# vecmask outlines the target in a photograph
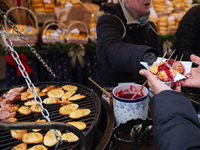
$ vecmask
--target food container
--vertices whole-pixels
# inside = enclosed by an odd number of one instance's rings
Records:
[[[66,37],[67,43],[71,43],[78,44],[76,45],[82,44],[84,45],[88,43],[89,37],[89,33],[87,25],[83,22],[79,21],[73,21],[68,27],[67,31],[66,32]]]
[[[147,88],[145,87],[142,88],[142,89],[133,100],[131,98],[139,89],[142,85],[134,83],[126,83],[124,84],[118,85],[118,86],[114,88],[112,92],[113,98],[113,102],[114,114],[116,122],[116,125],[119,125],[120,123],[124,123],[128,121],[128,120],[140,118],[142,119],[146,119],[148,116],[148,103],[149,99],[148,98],[149,92]]]
[[[57,22],[57,20],[49,20],[53,22],[49,22],[51,23],[47,22],[48,23],[50,24],[46,24],[42,26],[46,26],[43,28],[42,37],[42,42],[45,43],[53,43],[51,44],[60,43],[64,43],[65,41],[64,32],[62,28],[61,28]],[[57,27],[56,28],[56,29],[53,28]]]
[[[109,93],[111,95],[106,95],[106,93],[104,92],[102,92],[102,98],[106,100],[110,105],[113,109],[113,100],[112,91],[114,87],[104,87],[103,89]]]
[[[190,61],[180,61],[183,65],[184,66],[184,70],[185,70],[184,74],[180,74],[178,71],[177,73],[173,80],[174,81],[169,81],[165,82],[163,81],[161,82],[168,83],[167,85],[170,86],[171,82],[174,82],[184,79],[189,76],[190,71],[192,66],[192,62]],[[157,60],[152,64],[154,65],[159,64],[161,62],[166,62],[167,59],[165,58],[158,57]],[[139,62],[148,70],[150,70],[150,66],[147,66],[149,65],[145,62]],[[158,76],[156,75],[155,75],[156,77]]]
[[[26,13],[27,20],[30,19],[31,25],[26,24],[15,24],[15,25],[17,29],[24,37],[26,41],[30,43],[31,46],[34,46],[38,40],[38,36],[39,32],[38,22],[36,17],[34,13],[29,9],[25,7],[12,7],[6,12],[6,16],[12,15],[18,12],[18,13],[22,13],[23,11],[23,10],[28,13]],[[5,27],[5,28],[7,32],[7,36],[12,42],[15,47],[18,47],[27,46],[27,45],[24,40],[22,40],[19,36],[12,28],[8,27],[7,21],[5,20],[4,19]]]
[[[153,124],[151,119],[144,119],[146,120],[140,119],[132,119],[115,127],[113,132],[114,140],[115,150],[122,150],[120,149],[129,150],[156,150],[156,146],[154,142],[153,135]]]

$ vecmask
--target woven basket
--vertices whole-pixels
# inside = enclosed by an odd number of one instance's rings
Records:
[[[31,46],[35,45],[36,41],[37,43],[38,38],[38,34],[39,32],[37,19],[33,12],[27,8],[25,7],[12,7],[14,8],[10,8],[6,13],[7,17],[8,15],[12,10],[19,9],[23,9],[27,11],[33,16],[33,21],[34,19],[35,25],[36,33],[24,33],[24,34],[22,33],[25,38],[25,40],[29,42]],[[8,31],[7,22],[8,21],[4,20],[5,26],[5,28],[7,32],[6,34],[7,36],[12,42],[14,46],[19,47],[23,46],[27,46],[27,45],[24,40],[21,39],[16,32],[12,33],[9,33]]]
[[[54,44],[58,42],[59,43],[64,43],[65,41],[64,32],[60,26],[58,24],[56,20],[49,20],[45,23],[44,23],[43,27],[42,38],[42,42],[45,43],[52,43]],[[45,35],[49,28],[53,26],[57,26],[62,32],[62,36],[63,36],[62,38],[58,38],[54,36],[47,36]],[[55,32],[53,33],[56,33],[56,29]],[[46,23],[48,22],[49,24]],[[50,22],[52,23],[49,23]]]
[[[46,26],[50,23],[57,23],[57,20],[55,19],[48,19],[43,23],[42,28],[42,32],[44,30]]]
[[[84,23],[80,21],[75,21],[73,22],[69,25],[67,30],[66,33],[66,39],[68,43],[72,43],[76,44],[80,45],[78,44],[83,44],[83,45],[88,43],[89,37],[89,33],[88,28],[85,23]],[[81,27],[82,30],[79,31],[84,32],[85,35],[86,33],[86,37],[82,38],[76,37],[70,37],[69,35],[73,29],[77,28],[77,26]]]

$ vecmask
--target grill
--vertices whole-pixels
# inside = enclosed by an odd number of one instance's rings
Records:
[[[42,89],[46,87],[51,85],[55,85],[58,87],[60,87],[67,84],[74,85],[78,87],[77,93],[87,96],[83,99],[75,102],[73,102],[78,104],[80,109],[81,108],[87,108],[91,110],[91,113],[87,116],[77,119],[72,119],[68,117],[70,116],[64,116],[59,114],[59,108],[62,106],[59,104],[49,104],[47,105],[43,104],[44,108],[48,110],[50,117],[51,121],[54,122],[65,123],[71,121],[82,121],[86,123],[87,127],[82,131],[86,140],[87,141],[92,135],[96,129],[98,125],[100,117],[101,107],[100,99],[99,98],[93,91],[86,87],[78,84],[66,82],[44,82],[42,83],[34,83],[35,87]],[[4,129],[4,131],[0,131],[0,149],[6,150],[10,150],[11,149],[18,144],[22,142],[22,141],[14,139],[11,135],[9,130],[5,131]],[[16,118],[18,119],[18,122],[29,122],[34,122],[34,124],[37,119],[44,119],[42,115],[41,114],[37,114],[31,113],[29,116],[21,115],[17,112]],[[68,144],[69,148],[70,149],[79,149],[80,143],[80,141],[77,142]],[[2,95],[7,91],[10,89],[5,89],[0,91],[0,95]],[[14,102],[21,105],[24,105],[24,102],[20,100]],[[43,129],[39,132],[45,135],[48,130]],[[28,129],[29,132],[32,129],[27,127],[29,123],[25,127],[24,129]],[[29,143],[27,148],[33,147],[32,146],[34,145]],[[48,147],[48,149],[55,149],[55,147]],[[58,148],[61,149],[66,149],[66,147],[62,148]],[[61,132],[65,130],[59,129]],[[25,85],[19,85],[22,86],[27,86]],[[42,99],[44,98],[46,97],[42,97]]]

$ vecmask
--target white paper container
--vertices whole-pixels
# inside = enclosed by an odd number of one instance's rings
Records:
[[[181,61],[181,62],[185,68],[185,73],[183,74],[189,74],[191,69],[192,63],[191,61]],[[185,76],[177,72],[177,74],[174,79],[174,82],[181,80],[187,77],[188,76]],[[160,63],[162,58],[160,57],[156,58],[158,59],[153,63],[153,65],[158,64]],[[146,68],[147,68],[148,71],[149,69],[150,66],[147,66],[149,65],[145,62],[139,62]],[[164,62],[168,59],[165,58],[161,61]]]

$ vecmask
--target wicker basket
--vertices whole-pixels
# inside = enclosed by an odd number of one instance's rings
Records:
[[[59,43],[64,43],[65,41],[64,32],[60,26],[58,24],[56,20],[46,20],[48,21],[44,23],[43,27],[42,38],[42,42],[45,43],[52,43],[54,44],[58,42]],[[60,34],[55,30],[55,32],[51,33],[50,36],[47,36],[46,33],[47,33],[49,28],[53,26],[57,26],[58,28],[56,29],[60,29],[62,32],[62,36],[63,37],[59,38],[55,36],[53,36],[53,34],[58,35]],[[52,37],[51,35],[52,33]],[[50,24],[47,24],[48,23]]]
[[[48,19],[43,23],[42,28],[42,32],[44,30],[46,26],[50,23],[57,23],[57,20],[55,19]]]
[[[25,7],[12,7],[14,8],[10,8],[6,13],[7,17],[8,15],[12,10],[19,9],[23,9],[29,12],[33,17],[34,23],[35,21],[35,26],[36,32],[34,33],[22,33],[25,38],[25,40],[29,42],[31,46],[35,45],[36,41],[37,43],[38,38],[38,34],[39,32],[37,19],[33,12],[27,8]],[[4,20],[5,26],[5,28],[7,32],[6,34],[8,38],[12,41],[13,45],[17,47],[26,46],[27,46],[27,45],[24,40],[22,40],[16,32],[10,33],[8,31],[7,22],[8,21]],[[14,31],[13,28],[12,30]]]
[[[88,27],[83,22],[79,21],[75,21],[71,23],[68,27],[68,28],[66,32],[66,39],[68,43],[70,43],[79,44],[77,45],[81,44],[83,45],[88,43],[89,38],[89,34]],[[76,36],[74,37],[68,36],[72,33],[70,32],[76,28],[78,27],[81,32],[87,35],[84,37],[76,37]]]

